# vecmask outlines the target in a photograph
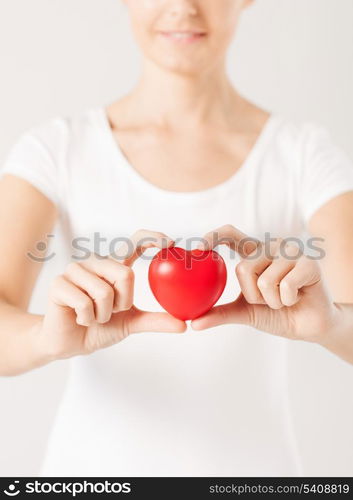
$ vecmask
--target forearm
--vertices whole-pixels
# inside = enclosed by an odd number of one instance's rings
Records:
[[[39,333],[43,316],[28,313],[18,308],[3,301],[0,301],[0,375],[3,376],[17,375],[46,364],[51,361],[50,357],[43,352],[42,345],[39,338]]]
[[[319,344],[349,363],[353,364],[353,304],[349,303],[335,303],[337,314],[337,320],[334,327],[327,334]]]

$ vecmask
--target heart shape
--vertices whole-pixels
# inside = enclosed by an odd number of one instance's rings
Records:
[[[222,294],[227,280],[227,271],[225,263],[220,254],[213,250],[186,250],[180,247],[172,246],[161,250],[154,256],[149,266],[148,275],[149,284],[153,294],[160,305],[168,312],[175,317],[182,320],[192,320],[204,314],[212,308]]]

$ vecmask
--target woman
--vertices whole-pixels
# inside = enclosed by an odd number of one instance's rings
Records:
[[[312,122],[297,124],[257,107],[239,94],[229,81],[225,67],[226,53],[242,11],[252,0],[125,0],[143,57],[143,69],[138,84],[127,96],[105,107],[95,107],[72,117],[57,117],[24,133],[13,147],[3,168],[0,189],[0,232],[8,236],[1,242],[0,285],[1,297],[1,374],[14,376],[58,359],[71,358],[70,378],[53,429],[41,475],[58,476],[287,476],[303,474],[292,424],[288,395],[286,349],[292,339],[318,343],[353,364],[353,267],[351,263],[353,208],[353,167],[346,155],[332,143],[326,130]],[[163,246],[178,245],[185,238],[188,244],[201,242],[207,250],[216,246],[227,264],[228,282],[220,303],[189,324],[163,311],[148,288],[147,273],[151,257]],[[27,307],[41,264],[27,252],[50,233],[56,221],[60,221],[69,247],[82,249],[80,238],[86,238],[90,253],[80,251],[52,284],[44,316],[28,314]],[[299,239],[307,231],[320,238],[320,261],[298,251],[298,244],[284,241],[287,236]],[[96,232],[108,242],[120,240],[116,248],[96,251],[91,240]],[[266,232],[274,239],[266,246]]]

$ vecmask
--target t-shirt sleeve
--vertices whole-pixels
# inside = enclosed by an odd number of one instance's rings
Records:
[[[303,144],[301,160],[300,201],[300,206],[303,219],[306,224],[317,209],[331,199],[338,195],[349,191],[353,191],[353,162],[346,152],[333,141],[331,134],[325,127],[313,122],[306,122],[303,128]]]
[[[59,206],[59,189],[58,168],[54,158],[53,153],[48,146],[36,132],[32,130],[28,130],[20,135],[12,145],[0,169],[0,178],[5,174],[11,174],[20,177],[29,182],[57,206]]]

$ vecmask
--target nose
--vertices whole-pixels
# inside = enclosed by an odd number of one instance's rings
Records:
[[[197,15],[198,11],[195,2],[195,0],[173,0],[170,4],[169,12],[172,17],[175,17],[185,15],[193,16]]]

